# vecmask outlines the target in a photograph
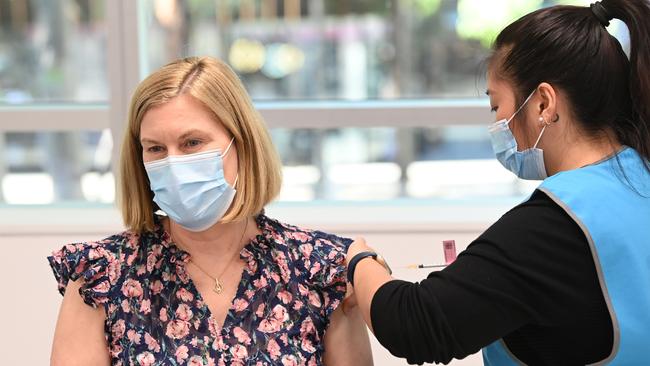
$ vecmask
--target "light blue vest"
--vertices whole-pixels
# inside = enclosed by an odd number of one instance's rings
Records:
[[[629,365],[650,365],[650,175],[644,167],[643,161],[635,150],[628,147],[610,159],[583,168],[559,173],[545,180],[538,189],[545,193],[566,211],[583,230],[590,246],[602,291],[608,307],[614,329],[613,348],[609,356],[596,364]],[[508,349],[502,339],[483,349],[484,364],[488,366],[523,365]]]

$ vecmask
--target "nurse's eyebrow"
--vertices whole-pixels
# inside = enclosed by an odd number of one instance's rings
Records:
[[[485,92],[485,93],[488,97],[492,92],[491,90],[487,89]]]

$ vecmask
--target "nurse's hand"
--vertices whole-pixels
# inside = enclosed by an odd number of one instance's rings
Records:
[[[366,251],[372,251],[374,252],[375,250],[368,246],[366,243],[365,239],[361,237],[357,237],[354,242],[350,245],[347,252],[346,261],[346,265],[348,265],[350,260],[357,254]]]

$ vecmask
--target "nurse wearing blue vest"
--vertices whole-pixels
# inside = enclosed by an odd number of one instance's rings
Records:
[[[447,363],[482,350],[485,365],[650,365],[650,3],[646,0],[603,0],[588,7],[558,6],[538,10],[509,25],[497,37],[489,63],[487,79],[489,98],[496,122],[488,128],[497,160],[522,179],[544,180],[526,201],[509,211],[480,236],[446,269],[432,273],[419,284],[391,278],[382,259],[360,238],[348,249],[348,277],[366,322],[382,345],[399,357],[405,358],[412,364],[431,362]],[[619,42],[606,29],[611,19],[620,19],[630,30],[631,48],[628,59]]]

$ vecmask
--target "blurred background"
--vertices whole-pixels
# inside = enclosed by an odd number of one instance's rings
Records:
[[[319,201],[490,200],[525,196],[535,186],[518,180],[494,160],[485,126],[492,121],[485,92],[484,63],[496,33],[515,18],[540,7],[563,3],[586,5],[588,1],[484,0],[141,0],[129,2],[102,0],[0,0],[0,204],[21,205],[113,204],[115,197],[113,168],[131,92],[140,79],[171,60],[190,55],[211,55],[224,59],[238,73],[268,123],[284,164],[284,187],[279,201]]]
[[[519,181],[494,159],[486,127],[493,121],[485,91],[485,60],[494,37],[506,25],[532,10],[557,4],[589,5],[585,0],[195,0],[0,0],[0,248],[7,259],[0,268],[0,282],[8,300],[0,302],[0,321],[8,331],[0,335],[2,365],[47,365],[60,298],[45,257],[64,244],[99,239],[124,229],[115,205],[115,170],[131,94],[137,84],[153,70],[180,57],[206,54],[224,59],[237,72],[268,125],[283,162],[284,185],[278,202],[269,206],[268,214],[285,222],[350,237],[363,236],[390,261],[395,277],[415,282],[427,276],[429,270],[409,270],[408,264],[443,263],[442,240],[454,239],[460,252],[503,213],[529,194],[538,183]],[[406,366],[406,362],[392,356],[371,337],[375,363],[380,366]],[[613,22],[609,30],[627,47],[627,32],[621,23]],[[455,366],[482,366],[480,353],[451,363]]]

